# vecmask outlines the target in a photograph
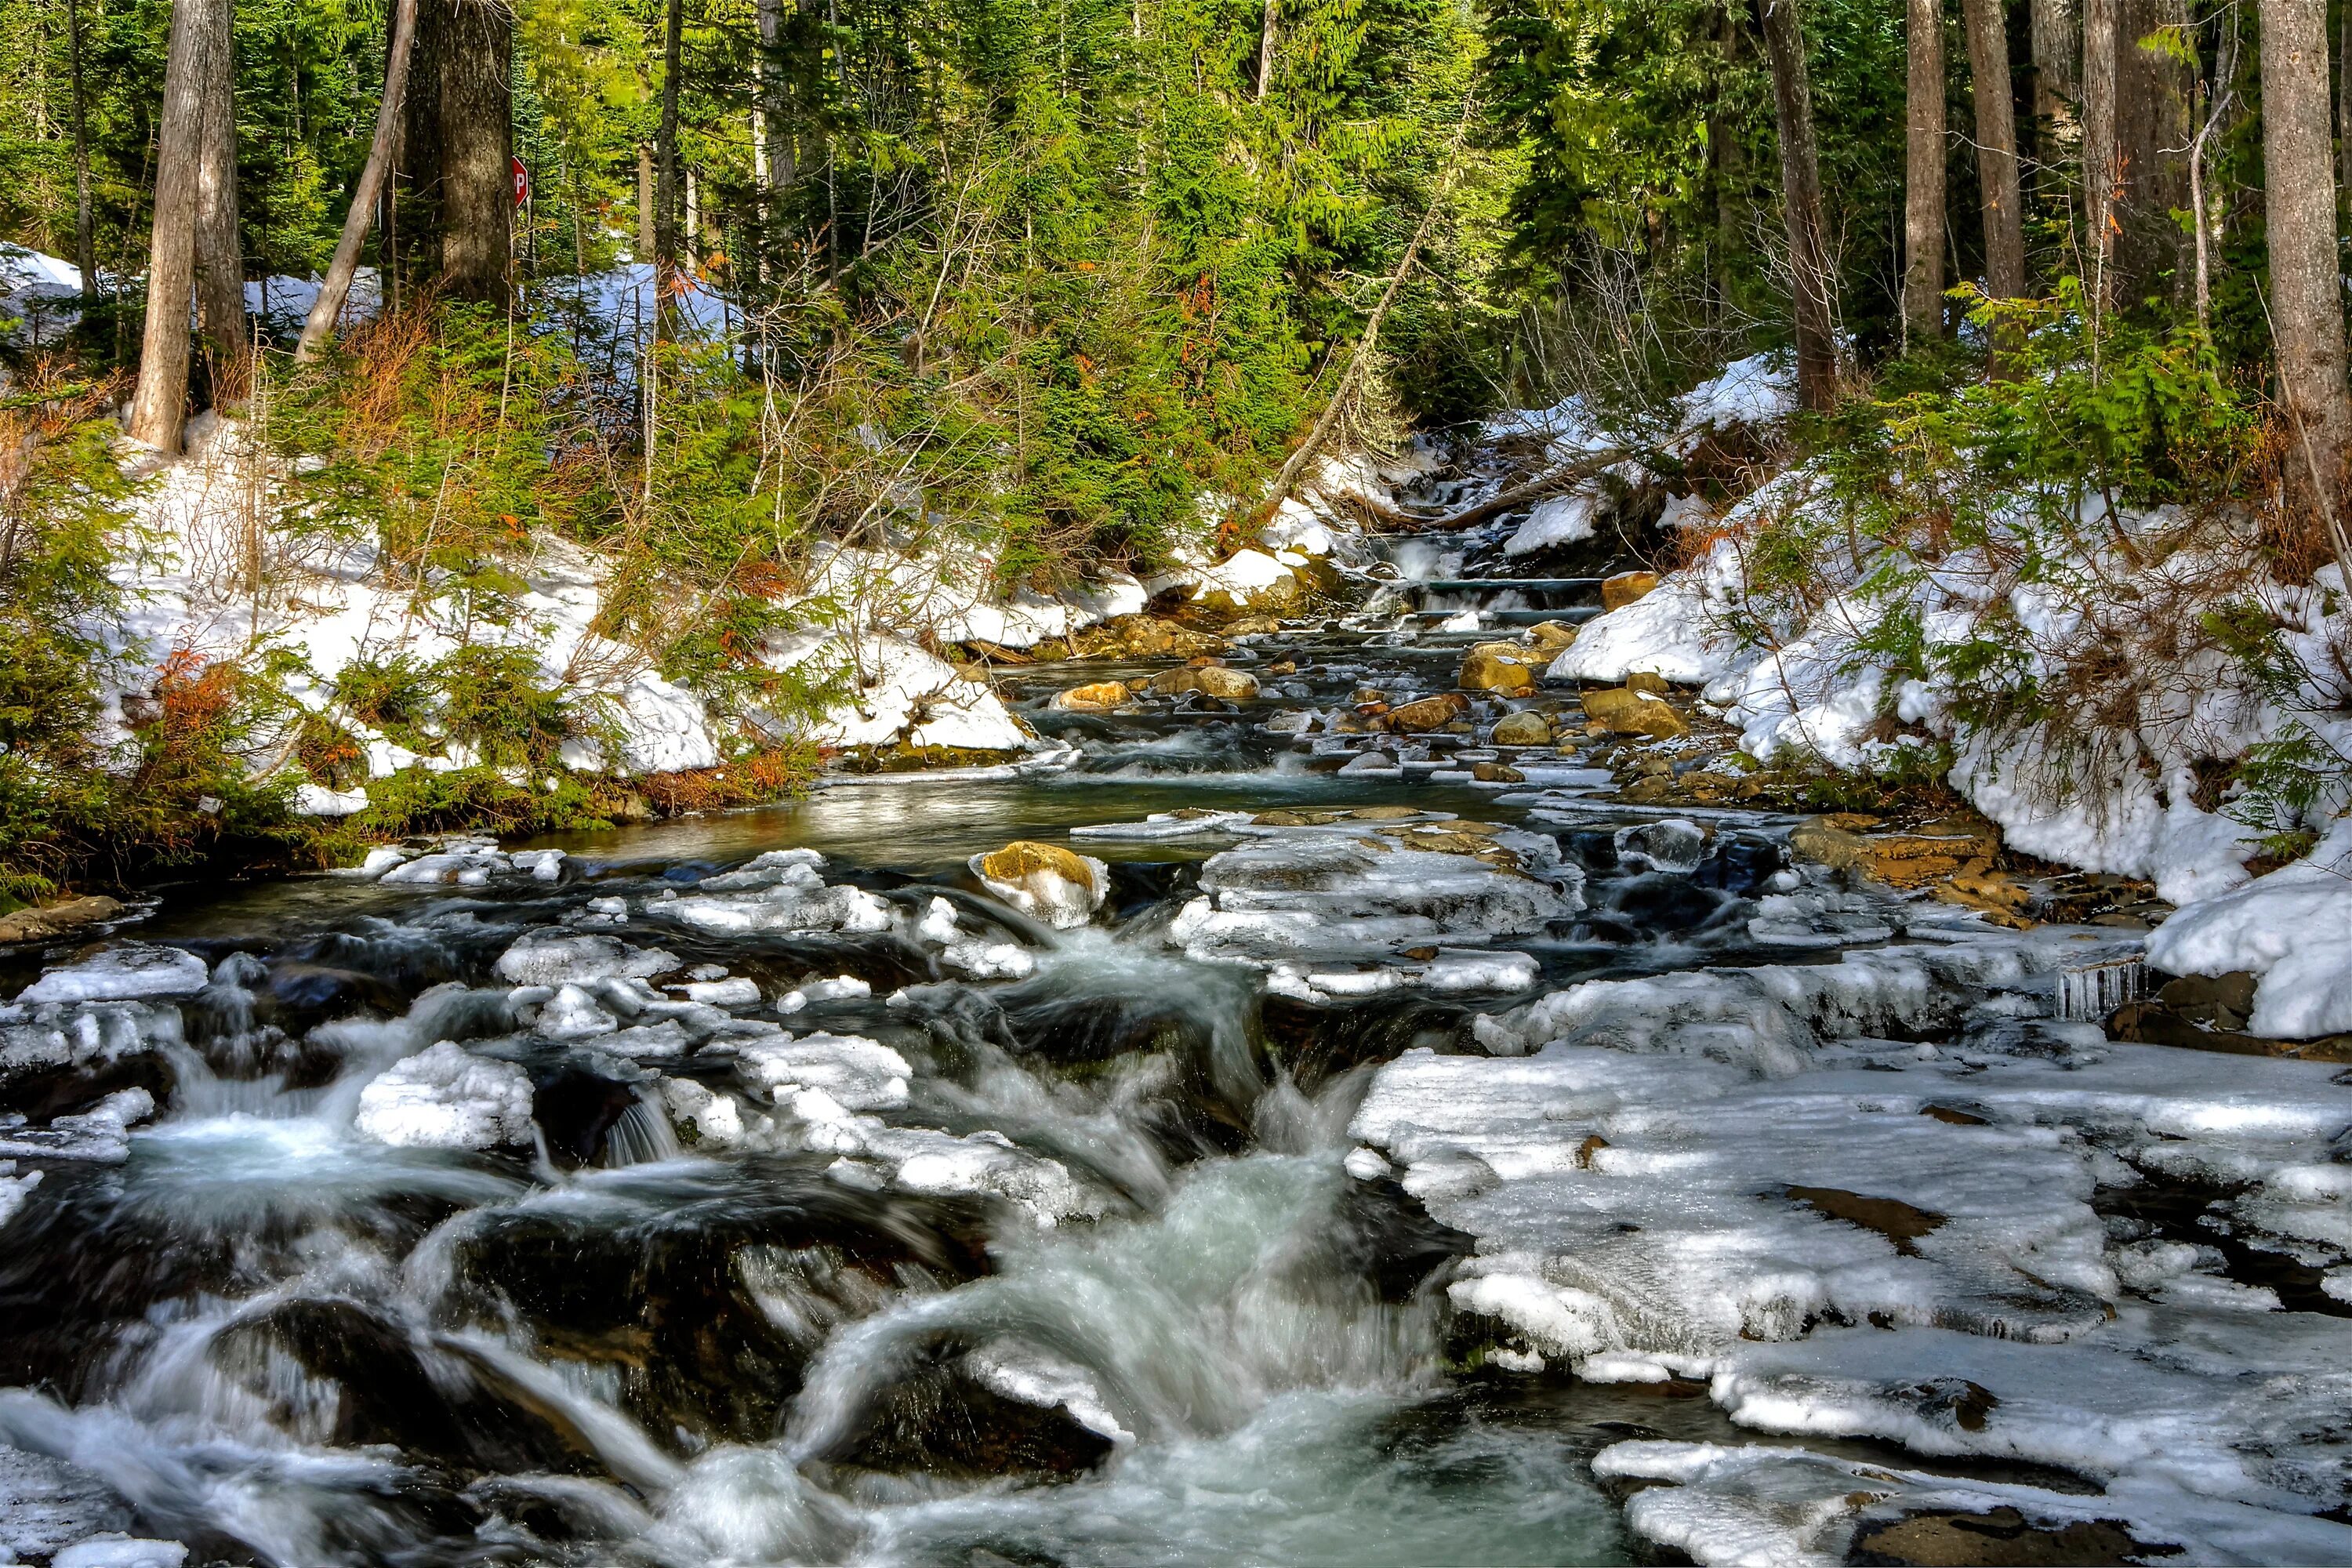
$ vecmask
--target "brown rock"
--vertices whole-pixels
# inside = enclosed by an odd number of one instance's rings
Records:
[[[1427,815],[1421,808],[1399,805],[1383,805],[1360,807],[1339,814],[1359,821],[1380,822],[1407,821],[1421,818]]]
[[[1915,1513],[1888,1523],[1864,1523],[1853,1539],[1850,1561],[1917,1565],[1921,1568],[2057,1568],[2156,1560],[2177,1553],[2177,1547],[2138,1541],[2121,1520],[2074,1520],[2063,1523],[2030,1521],[2015,1508],[2002,1505],[1982,1514],[1939,1510]],[[1955,1408],[1955,1420],[1966,1428],[1969,1424],[1964,1410]],[[1977,1415],[1974,1429],[1983,1426],[1982,1414]]]
[[[92,894],[41,908],[28,908],[0,917],[0,944],[49,939],[71,930],[112,919],[121,914],[124,907],[112,898]]]
[[[1538,746],[1550,744],[1553,738],[1551,727],[1542,714],[1531,711],[1522,711],[1507,715],[1495,725],[1490,738],[1495,745]]]
[[[1568,622],[1555,620],[1538,623],[1528,632],[1531,650],[1548,662],[1574,643],[1577,636],[1577,627]]]
[[[1108,890],[1108,870],[1101,865],[1066,847],[1032,841],[1015,841],[996,851],[971,858],[971,867],[992,893],[1029,915],[1065,930],[1084,924]]]
[[[1443,730],[1469,710],[1467,700],[1456,692],[1447,692],[1404,704],[1391,710],[1385,717],[1386,725],[1400,732],[1422,733]]]
[[[1658,574],[1646,571],[1633,571],[1616,574],[1605,580],[1601,587],[1604,612],[1612,612],[1636,602],[1655,589],[1661,580]]]
[[[1105,681],[1075,687],[1059,693],[1053,700],[1053,706],[1065,710],[1102,711],[1117,709],[1131,700],[1128,685],[1118,681]]]
[[[1635,671],[1628,674],[1624,682],[1625,688],[1632,691],[1662,697],[1666,696],[1671,690],[1670,683],[1660,674],[1651,671]]]
[[[1671,705],[1653,696],[1621,688],[1585,692],[1582,704],[1589,719],[1614,732],[1643,734],[1663,740],[1688,734],[1689,725]]]
[[[1526,782],[1525,775],[1519,770],[1501,763],[1480,763],[1474,765],[1472,770],[1474,780],[1483,783],[1521,784]]]
[[[1467,691],[1513,691],[1529,686],[1541,672],[1541,666],[1533,659],[1528,651],[1513,643],[1498,642],[1476,645],[1466,654],[1456,683]]]
[[[1259,686],[1255,677],[1244,671],[1212,665],[1198,668],[1181,667],[1165,671],[1150,679],[1150,689],[1160,694],[1171,695],[1197,691],[1226,700],[1244,701],[1256,697]]]

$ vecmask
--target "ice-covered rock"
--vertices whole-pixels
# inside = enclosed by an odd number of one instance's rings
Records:
[[[498,976],[514,985],[555,985],[610,978],[651,979],[676,971],[681,961],[664,949],[637,949],[614,937],[598,934],[578,935],[543,930],[520,938],[501,955],[494,968]]]
[[[876,932],[891,929],[891,906],[879,897],[851,886],[827,886],[820,872],[824,858],[809,849],[765,852],[739,870],[702,879],[698,894],[647,905],[647,910],[706,931],[727,932],[770,931]]]
[[[1086,925],[1108,893],[1108,869],[1106,863],[1060,847],[1024,840],[971,858],[970,868],[992,893],[1024,914],[1062,930]]]
[[[209,970],[201,957],[178,949],[133,942],[108,949],[92,957],[46,972],[16,996],[18,1005],[30,1005],[192,996],[209,984]]]
[[[1706,833],[1696,824],[1685,819],[1670,818],[1627,826],[1614,834],[1614,844],[1621,862],[1636,868],[1681,873],[1694,871],[1705,858],[1706,844]]]
[[[900,1108],[908,1102],[910,1068],[899,1053],[867,1037],[818,1033],[746,1044],[739,1053],[740,1072],[780,1104],[810,1121],[837,1121],[835,1111],[865,1111]]]
[[[400,1060],[362,1089],[355,1125],[360,1133],[394,1145],[482,1149],[531,1142],[532,1089],[527,1075],[513,1064],[474,1056],[454,1042],[443,1040],[419,1054]]]
[[[24,1205],[42,1179],[42,1173],[37,1170],[19,1173],[14,1160],[0,1160],[0,1226],[5,1226]]]
[[[1532,933],[1582,907],[1576,880],[1563,870],[1549,881],[1473,855],[1398,847],[1398,841],[1373,835],[1309,828],[1282,830],[1210,858],[1200,871],[1201,895],[1184,905],[1169,926],[1169,939],[1196,957],[1276,960],[1299,953],[1401,948]],[[1496,858],[1522,849],[1531,862],[1556,847],[1550,839],[1524,835],[1494,837]]]

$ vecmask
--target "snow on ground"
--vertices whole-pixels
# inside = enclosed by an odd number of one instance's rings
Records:
[[[1505,1058],[1412,1051],[1381,1069],[1351,1127],[1368,1172],[1390,1164],[1434,1217],[1477,1238],[1449,1291],[1455,1306],[1494,1325],[1496,1360],[1523,1369],[1558,1360],[1589,1381],[1701,1380],[1732,1420],[1763,1433],[1895,1440],[1924,1455],[2032,1461],[2063,1468],[2104,1488],[2095,1499],[2026,1490],[2006,1500],[2039,1519],[2120,1518],[2142,1542],[2179,1542],[2223,1561],[2335,1561],[2352,1553],[2352,1529],[2310,1517],[2339,1504],[2352,1476],[2334,1433],[2352,1390],[2341,1322],[2245,1270],[2228,1245],[2263,1249],[2324,1277],[2352,1259],[2351,1181],[2333,1152],[2352,1116],[2352,1089],[2326,1065],[2122,1044],[2047,1016],[2055,967],[2112,955],[2109,933],[2044,929],[2013,935],[1951,927],[1933,941],[1845,953],[1841,962],[1586,983],[1484,1024],[1478,1038]],[[1856,1520],[1934,1504],[1942,1479],[1874,1472],[1877,1484],[1856,1488],[1843,1461],[1800,1451],[1645,1443],[1604,1452],[1601,1470],[1675,1483],[1636,1497],[1628,1517],[1641,1533],[1708,1562],[1841,1562]],[[2189,1237],[2155,1228],[2109,1200],[2161,1182],[2238,1194]]]
[[[2178,975],[2252,972],[2260,977],[2248,1029],[2258,1036],[2291,1039],[2352,1031],[2352,818],[2347,818],[2309,855],[2234,890],[2194,903],[2166,922],[2148,940],[2148,961],[2154,967]]]

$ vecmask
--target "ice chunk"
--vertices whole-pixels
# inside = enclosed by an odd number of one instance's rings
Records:
[[[676,971],[681,961],[664,949],[637,949],[613,936],[594,934],[577,935],[543,931],[527,935],[507,950],[494,967],[499,977],[515,985],[552,985],[612,978],[649,979]]]
[[[780,1105],[794,1101],[807,1090],[821,1090],[839,1110],[853,1111],[898,1108],[908,1103],[909,1068],[903,1056],[865,1037],[843,1037],[820,1032],[803,1037],[753,1042],[740,1047],[740,1068],[745,1078],[766,1089]],[[814,1100],[812,1120],[838,1120]]]
[[[877,932],[891,929],[891,906],[876,895],[850,886],[827,886],[819,872],[823,858],[805,848],[765,853],[740,870],[702,879],[700,894],[647,905],[647,913],[660,913],[702,930],[727,932],[776,931]]]
[[[532,1089],[525,1073],[512,1064],[473,1056],[454,1042],[444,1040],[417,1055],[401,1060],[362,1089],[355,1126],[361,1133],[394,1145],[486,1149],[531,1142]]]
[[[555,1039],[575,1039],[610,1033],[619,1028],[619,1021],[587,991],[573,984],[562,984],[552,998],[542,1008],[536,1026],[539,1032]]]
[[[14,1160],[0,1160],[0,1226],[5,1226],[23,1206],[42,1179],[42,1173],[37,1170],[18,1174]]]
[[[566,852],[557,847],[517,852],[510,856],[510,863],[517,871],[524,872],[541,881],[553,882],[561,879],[562,866],[566,858]]]
[[[758,983],[745,976],[688,982],[683,988],[689,1000],[712,1006],[732,1006],[755,1005],[761,999]]]
[[[118,1535],[93,1536],[62,1548],[51,1558],[51,1568],[184,1568],[190,1549],[177,1542]]]
[[[209,972],[203,959],[179,949],[135,943],[112,948],[74,964],[47,971],[16,996],[20,1005],[194,995],[209,983]]]

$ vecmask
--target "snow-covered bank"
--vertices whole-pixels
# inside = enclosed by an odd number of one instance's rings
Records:
[[[303,784],[299,805],[316,815],[347,815],[368,806],[365,784],[412,767],[444,773],[483,762],[460,742],[418,750],[372,726],[337,699],[345,671],[399,658],[427,668],[467,647],[522,652],[541,680],[606,721],[562,747],[565,768],[634,775],[718,768],[746,739],[848,748],[1027,754],[1044,746],[978,670],[940,656],[961,645],[1022,651],[1142,612],[1153,595],[1181,594],[1220,611],[1297,603],[1327,554],[1347,550],[1356,531],[1333,498],[1387,490],[1378,471],[1361,461],[1326,463],[1322,479],[1277,517],[1274,554],[1244,547],[1224,559],[1200,544],[1148,584],[1120,571],[1046,592],[1001,582],[990,535],[940,521],[892,528],[872,544],[818,546],[779,606],[794,629],[771,636],[757,660],[814,706],[743,706],[662,674],[651,653],[601,634],[614,569],[604,556],[563,540],[541,535],[519,545],[509,568],[520,584],[503,616],[476,616],[466,595],[440,598],[391,577],[372,540],[270,547],[267,592],[253,591],[250,542],[269,537],[298,477],[257,450],[243,425],[207,415],[190,422],[187,455],[160,467],[139,493],[136,533],[150,542],[116,569],[131,603],[112,635],[128,675],[109,707],[142,701],[161,665],[276,658],[295,712],[325,716],[352,736],[364,759],[346,788]],[[257,763],[265,773],[290,765],[291,733]]]

